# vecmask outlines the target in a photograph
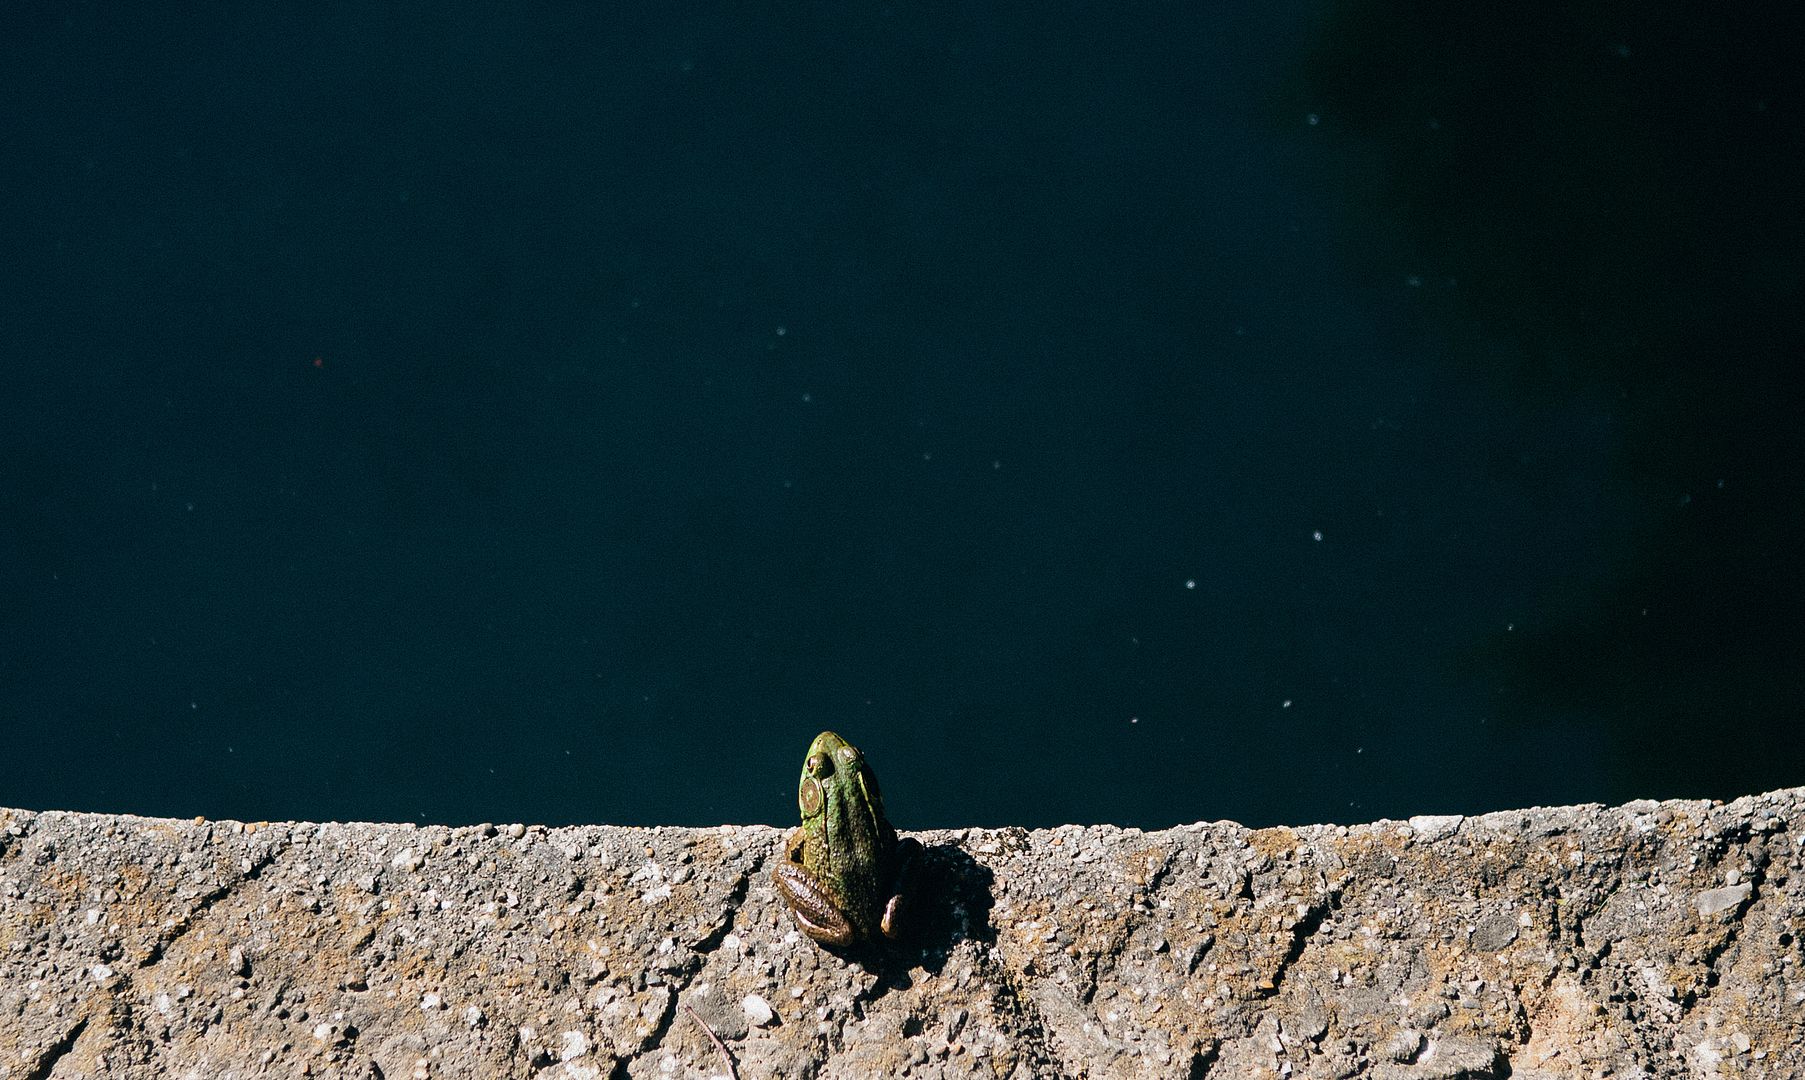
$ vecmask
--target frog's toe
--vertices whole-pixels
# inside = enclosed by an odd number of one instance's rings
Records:
[[[884,937],[893,941],[899,939],[906,928],[906,919],[908,905],[905,896],[897,895],[891,897],[886,904],[881,918],[880,929]]]
[[[855,935],[852,927],[845,919],[830,911],[825,913],[830,919],[818,921],[811,915],[820,913],[806,913],[802,910],[793,908],[790,913],[804,934],[823,944],[838,947],[847,947],[853,943]]]

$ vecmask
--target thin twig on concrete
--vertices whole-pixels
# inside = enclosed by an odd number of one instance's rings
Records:
[[[736,1065],[730,1052],[723,1042],[715,1033],[709,1025],[689,1003],[684,1002],[683,1007],[700,1026],[719,1051],[727,1067],[729,1080],[739,1080]]]

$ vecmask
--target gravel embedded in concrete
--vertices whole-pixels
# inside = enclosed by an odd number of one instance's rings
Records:
[[[768,879],[783,831],[763,826],[653,829],[206,822],[0,810],[0,1078],[181,1076],[704,1077],[726,1072],[710,1033],[727,1044],[743,1077],[1366,1077],[1370,1078],[1805,1076],[1805,788],[1736,800],[1539,809],[1372,824],[1253,830],[1222,822],[1149,833],[1103,826],[917,833],[929,850],[920,926],[908,944],[848,959],[825,952],[796,932]]]

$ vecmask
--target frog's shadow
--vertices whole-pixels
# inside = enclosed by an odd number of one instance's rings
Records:
[[[893,989],[907,989],[912,985],[911,972],[918,968],[931,975],[939,974],[958,942],[969,940],[986,944],[994,942],[996,934],[989,917],[994,904],[994,873],[953,842],[923,847],[916,894],[908,910],[908,926],[901,940],[869,946],[830,950],[850,962],[855,963],[879,980],[868,996],[874,999]]]

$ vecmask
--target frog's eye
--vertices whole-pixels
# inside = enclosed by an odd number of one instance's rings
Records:
[[[805,768],[808,774],[817,778],[826,778],[834,773],[832,760],[826,755],[817,753],[809,756],[805,764]]]
[[[840,747],[834,754],[849,773],[858,773],[860,764],[860,755],[857,749],[849,745]]]
[[[822,805],[822,790],[820,785],[814,778],[806,778],[800,786],[798,795],[800,809],[804,815],[812,815],[818,812]]]

